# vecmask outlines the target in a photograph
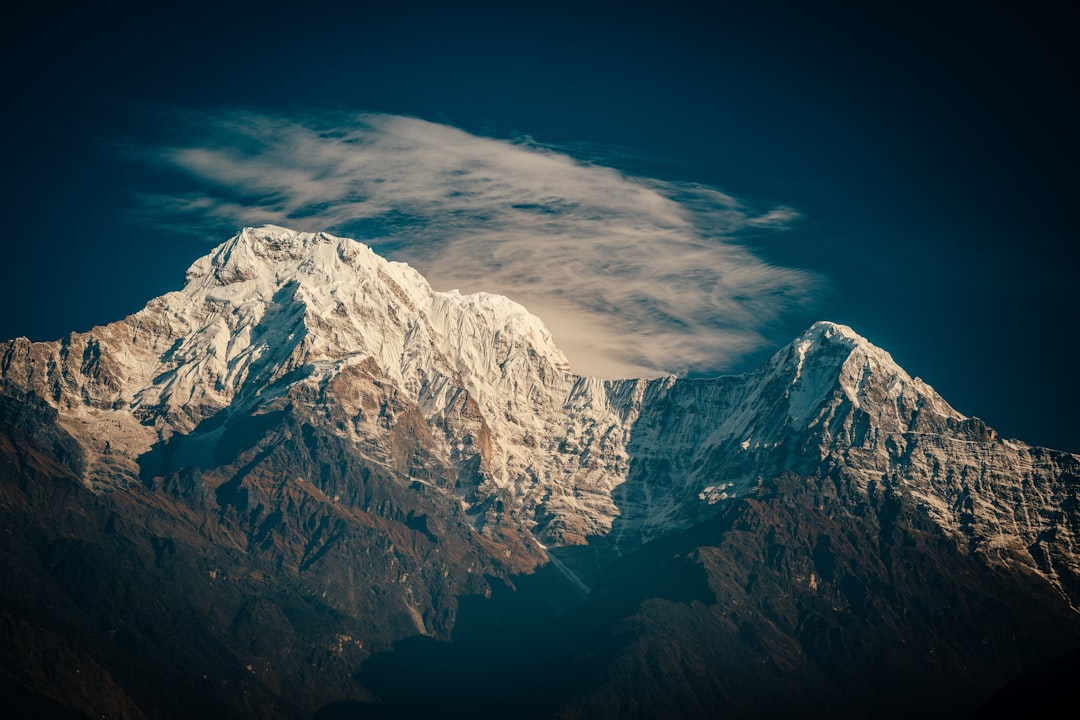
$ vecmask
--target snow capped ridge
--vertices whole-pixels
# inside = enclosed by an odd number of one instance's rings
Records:
[[[501,487],[515,484],[523,468],[536,465],[528,456],[539,453],[535,438],[551,434],[553,408],[561,407],[571,385],[567,362],[540,320],[509,299],[484,293],[435,292],[420,274],[405,264],[385,261],[360,242],[323,233],[304,233],[268,226],[243,230],[190,266],[185,287],[150,301],[144,309],[116,323],[55,342],[0,346],[0,354],[16,354],[20,359],[4,378],[31,389],[61,412],[70,432],[84,440],[91,455],[109,452],[122,484],[139,475],[134,461],[155,443],[193,432],[210,417],[264,412],[295,393],[314,393],[344,373],[351,379],[360,367],[375,385],[362,391],[374,397],[395,389],[422,406],[425,420],[434,422],[463,391],[481,416],[510,420],[478,428],[486,455],[481,475]],[[363,427],[346,433],[363,441]],[[457,451],[442,449],[448,459]]]
[[[631,455],[637,459],[626,483],[617,489],[617,502],[622,512],[615,532],[627,542],[652,538],[693,524],[714,507],[751,492],[758,484],[788,470],[808,474],[819,472],[830,456],[847,463],[851,457],[865,458],[866,475],[884,473],[902,456],[912,433],[928,427],[947,434],[966,420],[927,385],[897,366],[891,356],[844,325],[819,321],[774,355],[764,366],[747,374],[709,379],[678,380],[664,384],[654,381],[633,432]],[[649,485],[670,486],[701,504],[672,501],[672,494],[658,494]]]
[[[406,287],[430,289],[425,279],[407,264],[385,261],[365,245],[354,240],[336,237],[327,233],[298,232],[277,226],[268,225],[257,228],[245,228],[192,265],[186,273],[188,285],[197,288],[212,285],[223,286],[253,282],[259,285],[279,285],[288,278],[313,287],[334,283],[348,282],[350,274],[365,274],[381,270]]]
[[[369,327],[376,318],[389,311],[394,324],[407,327],[420,323],[462,352],[470,340],[461,318],[469,314],[502,331],[518,331],[548,354],[555,355],[561,365],[567,364],[542,322],[518,304],[504,297],[482,293],[463,295],[455,290],[437,293],[417,271],[406,264],[386,261],[361,242],[324,233],[305,233],[271,225],[245,229],[191,266],[181,302],[217,303],[237,309],[252,302],[269,306],[302,305],[314,350],[329,358],[369,351],[371,344],[385,345],[374,334],[386,329],[383,321],[377,331]],[[400,358],[379,354],[391,366],[396,366]]]
[[[283,278],[296,279],[304,285],[347,284],[354,281],[351,275],[381,274],[394,294],[403,294],[421,311],[439,311],[463,304],[470,312],[476,311],[500,318],[516,317],[532,331],[550,338],[550,333],[539,319],[522,306],[506,297],[483,292],[464,295],[457,290],[437,293],[420,273],[406,263],[386,260],[359,241],[323,233],[300,232],[272,225],[256,228],[246,228],[220,247],[209,257],[215,267],[262,265],[269,267],[258,275],[269,279],[271,270],[276,281],[280,283]]]
[[[866,339],[853,330],[850,326],[827,320],[820,320],[813,323],[800,337],[821,337],[829,339],[836,338],[841,338],[856,343],[869,343]]]
[[[789,415],[796,425],[805,426],[830,394],[839,391],[857,408],[867,403],[874,404],[884,397],[897,404],[904,398],[930,407],[938,414],[960,420],[966,417],[956,411],[931,387],[919,378],[911,376],[899,366],[888,352],[876,346],[847,326],[827,321],[819,321],[775,355],[760,372],[769,377],[773,385],[784,383],[783,397],[788,401]],[[873,386],[883,388],[883,392],[874,394],[867,391]]]
[[[900,368],[889,354],[842,324],[818,321],[753,373],[707,379],[661,378],[610,380],[574,375],[543,321],[503,295],[435,291],[414,268],[382,258],[352,239],[267,226],[246,228],[190,266],[184,288],[155,299],[125,320],[49,343],[0,342],[1,383],[36,395],[58,412],[58,424],[79,442],[87,457],[86,483],[100,492],[140,482],[141,457],[177,438],[177,462],[196,462],[183,454],[192,448],[212,448],[233,419],[283,415],[353,449],[359,464],[374,465],[406,486],[418,482],[461,509],[477,533],[522,533],[549,547],[586,544],[605,537],[617,552],[691,525],[785,472],[814,477],[841,469],[857,488],[887,482],[912,494],[943,527],[959,536],[977,526],[987,546],[1027,547],[1051,529],[1065,539],[1068,529],[1053,512],[1069,489],[1055,486],[1033,502],[1023,479],[1063,472],[1078,462],[1001,440],[980,421],[959,414],[929,386]],[[1040,572],[1080,577],[1080,550]],[[328,497],[350,491],[326,487]],[[998,503],[1004,487],[1013,497]],[[973,512],[962,508],[975,496]]]
[[[800,335],[786,347],[777,353],[770,361],[770,365],[785,363],[788,359],[795,360],[796,380],[800,377],[808,358],[813,357],[819,363],[836,363],[838,367],[844,364],[854,353],[863,358],[873,356],[877,367],[881,369],[900,369],[887,352],[875,346],[848,326],[828,321],[818,321]]]
[[[856,332],[849,326],[826,320],[820,320],[815,322],[805,331],[801,334],[799,339],[808,338],[835,339],[841,339],[849,341],[853,343],[867,343],[868,341]]]

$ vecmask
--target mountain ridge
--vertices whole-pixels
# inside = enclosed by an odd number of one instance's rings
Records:
[[[755,372],[693,381],[674,378],[601,380],[574,375],[541,320],[503,296],[436,292],[412,267],[382,260],[363,244],[324,233],[302,233],[275,226],[247,228],[190,266],[184,289],[160,297],[124,320],[51,343],[6,342],[0,348],[4,378],[34,392],[69,417],[67,426],[102,473],[84,475],[92,485],[97,477],[132,480],[147,474],[137,461],[175,434],[187,436],[212,416],[218,417],[202,444],[213,444],[230,414],[279,412],[291,387],[337,384],[344,411],[361,418],[364,408],[346,395],[390,383],[406,392],[403,408],[419,414],[418,422],[445,428],[439,455],[450,466],[479,465],[463,496],[469,508],[508,495],[544,545],[581,544],[619,524],[634,524],[610,499],[618,491],[627,507],[642,502],[631,483],[630,446],[643,405],[659,403],[675,388],[708,388],[696,407],[710,407],[697,427],[666,434],[664,443],[693,445],[699,457],[670,478],[708,506],[736,496],[757,482],[753,474],[732,475],[730,458],[775,450],[794,435],[818,432],[822,460],[836,432],[851,440],[850,412],[874,412],[876,469],[921,433],[929,439],[952,427],[984,425],[955,411],[931,387],[907,374],[889,355],[846,326],[819,320]],[[652,507],[646,502],[638,528],[643,539],[684,527],[702,515],[699,508]],[[724,456],[723,483],[707,484],[697,481],[709,453]],[[479,417],[465,447],[452,439],[473,404]],[[338,431],[356,442],[370,429],[370,424]],[[676,457],[663,457],[666,466],[686,465]],[[446,413],[459,404],[464,412],[451,420]],[[875,384],[876,396],[868,401],[867,384]]]
[[[833,606],[840,619],[878,613],[889,628],[910,602],[935,604],[895,548],[910,544],[917,566],[975,602],[974,571],[1005,579],[999,619],[1021,611],[1025,591],[1044,609],[1023,658],[1046,659],[1047,647],[1068,651],[1080,604],[1080,456],[999,438],[983,421],[957,413],[938,393],[852,329],[826,320],[813,325],[754,372],[708,379],[654,378],[607,380],[574,375],[542,321],[503,296],[436,291],[411,267],[386,261],[355,240],[269,226],[244,230],[190,266],[183,289],[161,296],[127,318],[52,342],[0,342],[0,429],[5,516],[37,540],[10,540],[3,556],[32,589],[42,571],[63,588],[71,581],[13,558],[28,553],[51,557],[81,533],[120,546],[146,582],[136,593],[166,605],[156,587],[201,588],[214,602],[193,604],[206,619],[207,642],[223,649],[188,659],[225,668],[233,656],[265,696],[308,711],[342,696],[373,700],[355,678],[364,661],[411,634],[451,640],[460,596],[487,595],[503,580],[557,568],[576,596],[613,623],[628,609],[607,590],[694,557],[711,589],[678,599],[710,608],[704,616],[648,602],[643,628],[667,622],[719,623],[703,634],[757,653],[723,618],[756,607],[770,645],[810,675],[858,672],[855,645],[840,664],[805,649],[824,640],[789,620],[803,612],[833,633],[847,623],[817,614]],[[1016,665],[983,659],[984,677],[964,680],[969,705],[1008,680]],[[101,616],[124,628],[107,585],[98,582]],[[974,658],[979,646],[970,627],[948,657]],[[314,647],[331,680],[315,681],[301,647]],[[917,675],[930,666],[897,645],[901,665]],[[32,606],[33,597],[15,586],[4,596],[7,607]],[[935,612],[925,612],[925,637],[948,630]],[[785,604],[753,589],[762,572],[772,578],[759,584],[791,597]],[[107,575],[125,572],[86,548]],[[243,709],[231,690],[220,690],[222,702]],[[50,638],[57,632],[46,623],[31,637]],[[81,617],[68,606],[56,606],[56,616]],[[259,632],[282,635],[277,641],[254,639]],[[654,563],[658,547],[676,555]],[[814,511],[792,514],[785,502]]]

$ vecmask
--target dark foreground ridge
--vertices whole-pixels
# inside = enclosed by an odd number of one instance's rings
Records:
[[[1030,581],[962,554],[904,498],[883,493],[863,506],[845,507],[838,495],[843,479],[786,476],[689,531],[650,543],[594,573],[587,599],[550,564],[529,575],[487,579],[491,594],[460,597],[451,638],[441,641],[398,626],[399,639],[369,653],[350,639],[363,617],[347,618],[312,595],[306,584],[191,536],[161,534],[135,522],[131,507],[86,492],[41,454],[7,447],[3,489],[5,529],[2,560],[10,580],[3,592],[3,688],[12,717],[226,717],[337,718],[458,716],[504,718],[508,708],[523,718],[660,717],[903,716],[962,717],[982,706],[980,717],[995,717],[991,694],[1027,672],[1052,679],[1037,664],[1075,650],[1080,631],[1076,616],[1050,589],[1034,592]],[[1044,680],[1036,691],[1023,681],[1000,702],[1055,692]],[[338,637],[341,653],[318,648],[311,640]],[[40,511],[15,513],[12,502],[32,499]],[[24,484],[12,482],[12,454],[20,461]],[[208,561],[218,569],[215,580],[196,569]]]

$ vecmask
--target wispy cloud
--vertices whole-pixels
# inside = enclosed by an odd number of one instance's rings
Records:
[[[416,266],[437,289],[483,290],[508,295],[545,320],[576,372],[610,377],[721,369],[762,345],[761,329],[809,297],[819,280],[807,272],[767,264],[739,242],[744,233],[783,230],[798,217],[794,210],[783,206],[757,211],[713,187],[634,176],[526,140],[510,141],[476,136],[455,128],[406,117],[374,114],[291,117],[231,112],[184,116],[184,143],[141,149],[140,156],[186,174],[188,191],[145,196],[142,211],[158,222],[184,222],[219,240],[240,226],[273,223],[305,230],[326,230],[363,240],[385,255]]]

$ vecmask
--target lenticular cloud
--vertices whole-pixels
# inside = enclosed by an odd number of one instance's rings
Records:
[[[818,281],[811,273],[768,265],[738,242],[742,233],[784,230],[798,215],[784,206],[755,211],[729,195],[707,186],[632,176],[526,140],[511,141],[477,136],[458,129],[413,118],[374,114],[289,117],[233,112],[185,117],[185,143],[141,150],[140,156],[184,173],[193,191],[145,196],[144,211],[157,221],[186,222],[219,240],[240,226],[272,223],[303,230],[326,230],[366,242],[383,255],[415,265],[437,289],[481,290],[510,296],[544,319],[577,373],[608,377],[719,370],[763,344],[760,329],[809,297]]]

